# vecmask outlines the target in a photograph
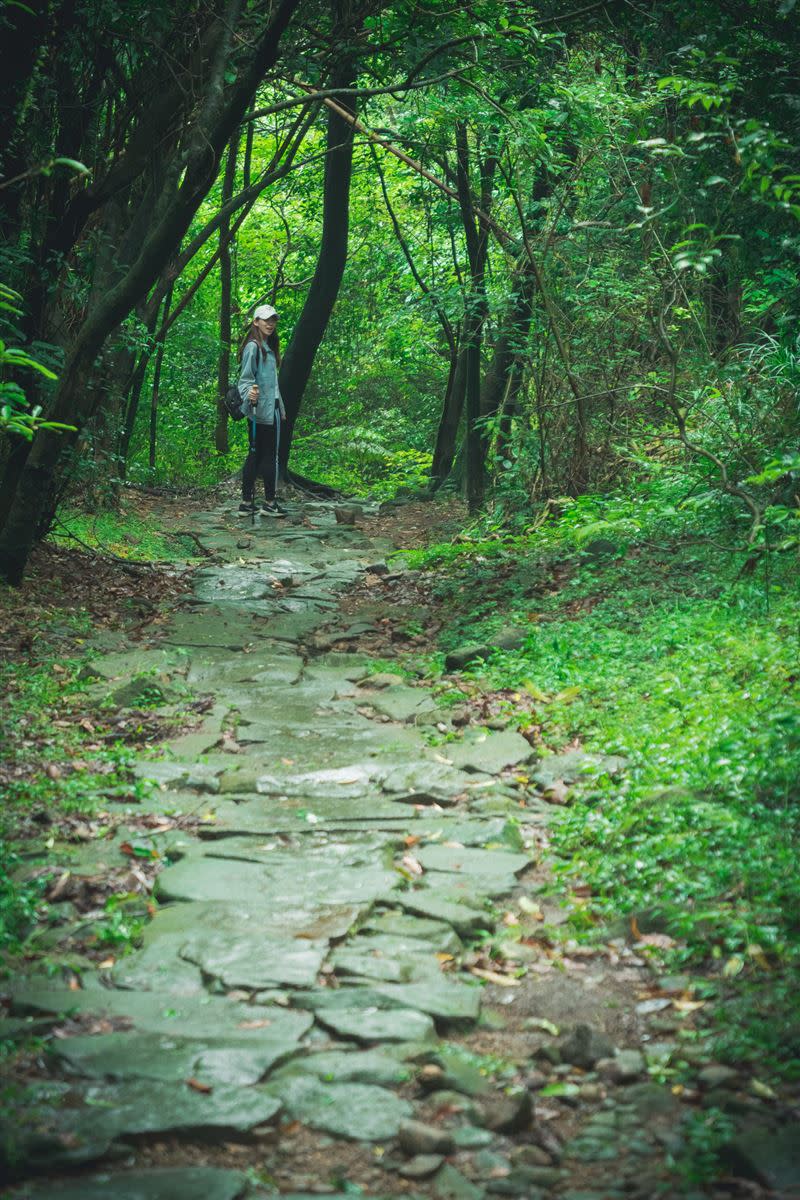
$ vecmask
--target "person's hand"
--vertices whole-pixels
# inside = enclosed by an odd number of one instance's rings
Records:
[[[252,385],[248,393],[248,398],[251,405],[255,406],[257,403],[259,395],[259,390],[257,385]]]

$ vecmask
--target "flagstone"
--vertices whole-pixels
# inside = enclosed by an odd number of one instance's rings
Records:
[[[209,929],[232,940],[241,936],[249,941],[260,934],[267,940],[281,937],[327,941],[343,938],[369,912],[369,903],[332,905],[326,903],[315,907],[307,903],[303,895],[298,895],[293,905],[278,911],[272,908],[258,907],[247,900],[239,904],[204,901],[161,906],[145,929],[143,936],[145,950],[152,946],[154,952],[175,938],[175,946],[183,946],[195,931]],[[121,967],[137,958],[130,955],[120,963]]]
[[[73,991],[63,986],[53,986],[51,981],[46,977],[39,979],[32,978],[6,987],[14,1014],[41,1013],[82,1013],[121,1023],[138,1031],[177,1037],[204,1039],[213,1031],[216,1038],[234,1037],[245,1042],[251,1039],[263,1049],[273,1044],[279,1057],[291,1050],[311,1027],[312,1018],[307,1012],[268,1005],[245,1004],[206,994],[201,996],[177,996],[169,993],[127,990],[98,987]]]
[[[281,1099],[289,1115],[307,1125],[344,1138],[362,1141],[382,1141],[396,1136],[402,1121],[408,1119],[413,1113],[412,1105],[387,1089],[367,1084],[344,1082],[327,1083],[315,1078],[301,1075],[268,1085]]]
[[[431,1017],[418,1010],[398,1008],[357,1008],[353,1009],[337,1008],[325,1008],[317,1011],[316,1018],[319,1023],[340,1037],[349,1038],[362,1043],[377,1042],[423,1042],[434,1038],[435,1028]]]
[[[392,901],[408,912],[448,923],[460,935],[467,936],[492,926],[491,918],[485,910],[473,908],[463,903],[460,897],[454,897],[451,890],[444,893],[427,888],[397,892]]]
[[[266,937],[262,931],[255,929],[246,936],[240,933],[232,941],[231,934],[210,929],[196,934],[183,947],[180,957],[197,965],[206,976],[219,980],[226,988],[258,990],[279,985],[313,987],[329,947],[327,941]]]
[[[334,861],[309,863],[300,875],[297,863],[287,862],[271,867],[256,863],[218,858],[191,856],[167,868],[157,877],[154,891],[159,901],[174,900],[194,901],[205,900],[250,903],[279,909],[294,902],[298,897],[298,879],[302,877],[302,899],[304,903],[340,904],[357,903],[388,895],[401,882],[397,872],[368,864],[346,868]]]
[[[498,732],[469,734],[461,743],[448,744],[445,748],[446,756],[452,764],[465,770],[495,774],[500,772],[504,767],[516,765],[530,761],[535,755],[535,751],[521,735],[511,730],[505,730]]]
[[[264,1078],[272,1066],[294,1050],[294,1043],[282,1051],[273,1043],[261,1047],[253,1037],[244,1041],[217,1039],[211,1030],[205,1040],[192,1040],[135,1032],[114,1032],[103,1035],[77,1036],[55,1041],[51,1051],[53,1058],[64,1063],[76,1075],[113,1081],[132,1079],[149,1079],[166,1083],[182,1083],[191,1078],[210,1087],[220,1085],[241,1087],[254,1085]]]
[[[246,1176],[239,1172],[213,1167],[178,1167],[174,1168],[127,1171],[104,1170],[72,1182],[56,1182],[49,1180],[39,1184],[29,1184],[10,1193],[10,1200],[108,1200],[109,1196],[116,1200],[199,1200],[238,1200],[249,1190]]]
[[[280,1112],[281,1104],[278,1098],[254,1087],[245,1088],[216,1085],[209,1091],[194,1090],[183,1079],[176,1083],[133,1079],[123,1083],[91,1085],[82,1090],[73,1089],[73,1096],[79,1103],[73,1107],[62,1107],[53,1117],[55,1131],[83,1140],[106,1139],[110,1142],[120,1138],[148,1134],[199,1137],[226,1140],[268,1123]]]

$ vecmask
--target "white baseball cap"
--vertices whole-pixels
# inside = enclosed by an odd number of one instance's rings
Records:
[[[253,320],[261,319],[266,320],[273,318],[277,318],[278,314],[276,309],[270,305],[263,305],[256,308],[253,314]]]

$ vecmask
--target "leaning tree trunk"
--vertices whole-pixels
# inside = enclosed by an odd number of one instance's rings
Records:
[[[218,381],[217,418],[215,428],[215,447],[218,453],[225,454],[229,450],[228,429],[228,417],[223,398],[229,385],[231,346],[232,268],[230,245],[230,219],[226,218],[220,226],[219,235],[220,297],[220,350],[218,362]],[[221,205],[225,205],[233,196],[237,162],[239,137],[238,130],[229,147],[222,190]]]
[[[281,471],[286,471],[293,432],[317,351],[324,335],[338,294],[347,259],[349,228],[349,202],[355,127],[333,110],[328,110],[321,246],[314,274],[306,300],[281,364],[279,383],[287,414],[287,430],[281,441]],[[351,87],[355,73],[351,62],[345,61],[331,80],[332,87]]]
[[[229,66],[242,0],[228,0],[225,21],[219,24],[202,100],[195,108],[180,151],[170,161],[161,193],[152,199],[151,221],[135,257],[107,296],[101,297],[80,328],[60,378],[49,420],[72,423],[81,428],[93,412],[87,389],[94,363],[109,336],[152,286],[168,257],[174,252],[217,175],[221,155],[245,113],[265,70],[276,63],[280,40],[291,20],[300,0],[282,0],[262,35],[250,51],[239,75],[226,89]],[[21,582],[42,516],[57,483],[57,469],[62,452],[74,439],[46,429],[38,431],[23,469],[0,536],[0,577],[13,585]]]

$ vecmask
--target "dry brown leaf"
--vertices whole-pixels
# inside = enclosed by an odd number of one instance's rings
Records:
[[[109,969],[114,966],[116,961],[114,957],[109,957],[98,963],[98,968],[103,969]]]
[[[402,860],[402,864],[412,875],[420,876],[424,874],[423,867],[412,855],[408,854],[403,856]]]
[[[213,1086],[202,1082],[193,1077],[191,1077],[185,1081],[187,1086],[200,1093],[209,1094],[213,1092]]]
[[[675,940],[668,935],[660,933],[651,933],[640,936],[637,942],[637,946],[648,946],[661,949],[671,949],[675,944]]]
[[[515,977],[504,975],[494,971],[474,967],[470,969],[472,974],[487,981],[503,987],[516,987],[520,986],[521,981]]]

